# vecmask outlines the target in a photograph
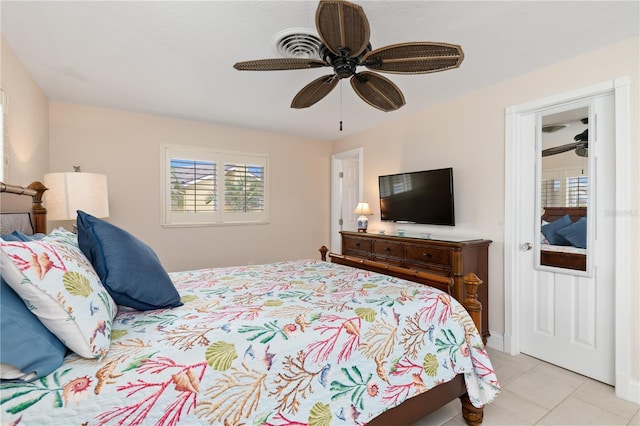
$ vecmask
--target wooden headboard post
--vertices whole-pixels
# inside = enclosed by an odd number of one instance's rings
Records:
[[[34,217],[34,225],[36,232],[46,233],[47,229],[46,216],[47,212],[46,208],[42,205],[44,192],[48,190],[40,181],[36,181],[29,184],[27,188],[32,190],[36,192],[36,194],[32,196],[32,210]]]
[[[46,233],[46,219],[47,209],[42,205],[44,192],[48,190],[40,181],[34,181],[26,187],[11,185],[0,182],[0,192],[5,192],[14,194],[32,196],[32,206],[31,210],[33,218],[34,233]]]
[[[322,261],[326,261],[327,259],[327,253],[329,250],[324,244],[319,250],[321,254],[321,259]]]

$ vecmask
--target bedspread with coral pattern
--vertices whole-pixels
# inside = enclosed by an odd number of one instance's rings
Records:
[[[112,425],[243,424],[266,425],[343,425],[366,424],[371,418],[463,372],[472,404],[480,406],[490,402],[500,390],[497,379],[473,322],[460,304],[447,294],[425,286],[366,271],[320,261],[304,260],[263,265],[186,271],[170,274],[185,303],[179,308],[142,312],[121,307],[113,324],[111,350],[102,361],[83,359],[71,353],[63,366],[50,375],[33,382],[2,382],[0,392],[3,423],[22,425],[62,424]]]

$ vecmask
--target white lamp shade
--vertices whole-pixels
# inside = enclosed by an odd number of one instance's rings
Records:
[[[355,214],[362,215],[372,215],[369,205],[367,202],[359,202],[354,211]]]
[[[75,220],[77,216],[77,210],[81,210],[98,218],[105,218],[109,216],[107,181],[106,176],[101,174],[78,172],[68,173],[50,173],[44,175],[44,185],[49,189],[45,194],[45,199],[47,211],[47,219],[52,221],[61,220]]]

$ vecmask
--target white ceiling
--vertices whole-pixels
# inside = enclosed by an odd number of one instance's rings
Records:
[[[331,73],[331,68],[264,72],[237,71],[231,67],[238,61],[278,57],[270,43],[276,33],[291,27],[314,28],[316,1],[72,1],[1,1],[0,6],[2,35],[50,100],[134,111],[330,140],[334,140],[416,112],[434,105],[496,83],[639,34],[640,11],[638,1],[357,1],[365,9],[371,28],[371,43],[374,49],[385,45],[410,41],[435,41],[461,44],[466,57],[459,69],[432,74],[410,75],[385,74],[405,93],[406,105],[395,112],[384,113],[369,106],[358,98],[347,81],[314,106],[301,110],[290,109],[291,100],[300,89],[317,77]],[[344,123],[344,131],[339,131],[340,118]]]

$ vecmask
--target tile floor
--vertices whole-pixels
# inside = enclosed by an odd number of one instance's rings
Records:
[[[488,348],[491,360],[501,385],[502,391],[493,402],[485,408],[483,425],[561,425],[565,426],[580,425],[640,425],[640,406],[616,397],[612,387],[572,372],[541,361],[523,354],[513,356]],[[416,426],[454,426],[465,425],[461,412],[460,403],[457,399],[413,425]]]

